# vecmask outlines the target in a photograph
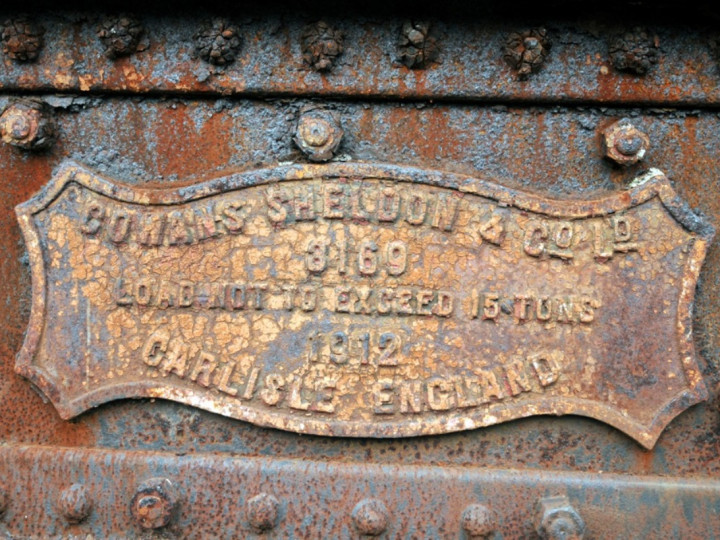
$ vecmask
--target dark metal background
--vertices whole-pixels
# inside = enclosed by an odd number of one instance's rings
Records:
[[[308,103],[322,103],[339,113],[346,135],[339,151],[346,159],[403,163],[470,174],[477,171],[499,183],[555,196],[576,197],[617,188],[640,169],[620,170],[601,158],[600,130],[625,115],[648,134],[652,143],[644,164],[665,170],[681,196],[696,210],[720,225],[720,112],[720,76],[711,45],[712,28],[649,18],[610,23],[607,19],[554,23],[551,9],[541,21],[556,39],[543,70],[521,83],[502,59],[502,43],[508,33],[538,21],[536,9],[533,19],[444,20],[436,22],[442,64],[416,73],[394,63],[394,42],[401,20],[355,15],[333,20],[346,31],[346,51],[339,65],[325,78],[303,67],[298,45],[300,28],[316,14],[241,18],[245,40],[238,62],[223,73],[189,56],[197,17],[146,18],[152,44],[148,51],[114,62],[104,57],[94,35],[97,13],[46,15],[46,46],[37,64],[0,63],[0,106],[29,93],[50,103],[59,125],[58,142],[45,153],[23,153],[7,145],[0,146],[0,296],[3,300],[0,338],[0,483],[7,497],[4,526],[19,537],[87,534],[135,537],[143,533],[128,511],[134,488],[146,477],[167,476],[180,484],[180,515],[165,533],[183,537],[242,536],[249,531],[243,512],[246,499],[261,491],[275,492],[282,505],[277,537],[351,536],[351,509],[362,497],[381,496],[391,512],[388,537],[462,537],[458,518],[465,504],[483,501],[498,514],[498,538],[533,537],[534,501],[541,495],[568,494],[585,519],[591,538],[711,538],[720,536],[720,426],[719,397],[720,253],[716,240],[710,248],[696,296],[694,333],[711,398],[673,420],[651,452],[618,431],[589,419],[539,417],[459,434],[395,440],[356,440],[303,436],[259,427],[168,402],[145,400],[115,402],[65,422],[12,368],[29,316],[30,278],[13,208],[41,187],[64,157],[74,158],[125,182],[195,180],[227,168],[251,168],[304,159],[291,140],[299,110]],[[606,36],[639,23],[657,30],[661,45],[660,62],[645,78],[616,73],[607,61]],[[60,491],[75,481],[88,484],[95,507],[87,521],[68,527],[56,507]]]

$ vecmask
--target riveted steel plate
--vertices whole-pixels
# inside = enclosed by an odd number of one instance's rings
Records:
[[[233,174],[178,188],[132,187],[103,177],[82,166],[67,162],[39,194],[16,209],[30,254],[33,284],[32,320],[15,368],[43,391],[66,419],[109,400],[127,397],[166,398],[266,426],[320,435],[389,437],[430,434],[469,429],[533,415],[583,414],[617,427],[649,448],[674,416],[707,396],[691,340],[691,309],[698,273],[714,229],[686,208],[662,173],[654,169],[634,181],[628,190],[595,199],[557,201],[506,188],[474,177],[380,164],[292,165]]]

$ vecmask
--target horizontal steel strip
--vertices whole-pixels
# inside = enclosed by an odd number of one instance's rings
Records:
[[[398,44],[402,19],[378,21],[355,16],[342,20],[326,19],[344,34],[344,52],[328,72],[316,72],[304,63],[300,40],[306,21],[298,19],[286,20],[276,16],[237,20],[243,42],[235,62],[217,68],[196,57],[193,37],[203,23],[198,18],[142,18],[147,49],[116,60],[107,58],[97,33],[100,16],[51,15],[37,18],[45,31],[43,48],[35,63],[18,63],[5,56],[1,58],[0,89],[11,91],[63,91],[82,92],[177,93],[248,96],[300,96],[513,102],[647,104],[685,106],[715,105],[720,103],[719,73],[711,39],[701,32],[689,32],[669,27],[648,27],[649,36],[658,38],[658,62],[645,76],[618,72],[609,61],[609,39],[632,29],[633,24],[610,26],[598,23],[546,25],[552,47],[542,68],[523,82],[502,57],[508,35],[526,29],[488,20],[452,22],[431,22],[431,34],[439,46],[438,59],[423,69],[408,69],[399,60]]]
[[[497,524],[495,538],[533,537],[537,499],[564,494],[586,522],[588,538],[717,538],[720,534],[717,510],[720,505],[720,482],[663,478],[525,470],[395,466],[229,457],[225,455],[183,456],[161,453],[0,446],[0,484],[6,491],[7,506],[0,527],[17,537],[91,535],[102,537],[137,537],[143,532],[130,513],[130,502],[138,485],[149,477],[166,477],[176,486],[179,501],[166,532],[186,538],[254,537],[246,513],[246,501],[262,492],[272,494],[279,502],[279,518],[271,536],[287,538],[329,537],[346,538],[356,535],[351,516],[354,505],[368,497],[383,501],[389,513],[387,538],[462,538],[461,515],[468,504],[481,503],[494,510]],[[84,484],[93,508],[88,518],[79,524],[67,524],[57,507],[61,491],[74,483]]]

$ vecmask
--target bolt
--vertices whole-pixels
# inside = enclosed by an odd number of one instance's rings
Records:
[[[383,533],[386,529],[388,524],[389,516],[388,512],[384,504],[380,500],[374,499],[364,499],[355,506],[352,512],[352,519],[357,530],[361,534],[372,536],[377,536]]]
[[[322,20],[305,28],[301,36],[301,46],[304,62],[317,71],[329,71],[332,67],[337,59],[342,53],[344,49],[344,37],[341,31],[331,26]]]
[[[537,504],[537,516],[536,529],[541,538],[551,540],[583,540],[585,529],[585,523],[577,511],[570,503],[567,497],[563,496],[541,498]]]
[[[504,57],[507,63],[516,70],[520,79],[526,79],[532,72],[536,72],[543,64],[548,54],[551,45],[547,35],[547,31],[543,28],[536,28],[522,32],[515,32],[509,35],[504,47]]]
[[[277,522],[279,514],[279,502],[274,496],[266,493],[262,493],[248,500],[247,505],[247,514],[249,523],[256,529],[263,530],[268,530],[274,528]]]
[[[429,36],[430,30],[430,23],[425,21],[407,21],[403,23],[399,39],[399,61],[407,67],[413,69],[420,69],[425,67],[437,57],[438,47],[435,39]]]
[[[138,488],[131,502],[131,511],[134,517],[141,527],[148,529],[157,529],[163,527],[169,523],[176,505],[176,500],[174,487],[171,481],[165,478],[152,478],[142,483]]]
[[[298,122],[294,139],[296,144],[308,157],[312,161],[327,161],[332,158],[340,143],[343,135],[343,131],[335,115],[324,109],[314,109],[303,113]]]
[[[20,62],[30,62],[36,60],[39,55],[43,45],[43,41],[44,29],[40,26],[36,25],[25,17],[20,17],[13,19],[9,19],[4,22],[2,32],[0,36],[3,51],[5,55],[14,60]]]
[[[134,17],[126,15],[104,18],[98,27],[97,34],[101,41],[105,49],[106,56],[110,58],[115,58],[130,55],[139,50],[141,37],[144,31],[142,24]]]
[[[496,527],[494,514],[487,506],[480,504],[471,504],[464,509],[461,518],[461,523],[462,527],[470,538],[483,538],[494,532]]]
[[[92,508],[92,502],[89,500],[87,490],[83,484],[73,484],[61,492],[59,500],[59,506],[62,513],[66,520],[71,523],[78,523],[87,518]]]
[[[648,136],[636,128],[629,120],[624,118],[607,127],[603,132],[603,139],[605,154],[607,158],[620,165],[632,165],[643,159],[649,147],[650,142]]]
[[[659,50],[659,38],[650,34],[647,30],[640,28],[636,28],[632,31],[616,37],[608,45],[610,59],[613,66],[619,71],[632,73],[638,75],[644,75],[658,62]]]
[[[27,150],[34,150],[46,148],[53,142],[56,130],[55,125],[47,108],[42,102],[31,100],[22,100],[14,103],[7,107],[0,116],[0,136],[5,143]]]

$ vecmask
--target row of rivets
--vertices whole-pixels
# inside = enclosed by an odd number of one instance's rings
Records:
[[[659,59],[659,38],[641,27],[635,29],[610,39],[608,49],[611,63],[618,71],[644,75]],[[209,63],[220,66],[228,65],[235,61],[243,44],[239,27],[227,19],[215,18],[204,23],[194,35],[194,48],[195,56]],[[522,79],[539,70],[549,54],[551,44],[546,30],[541,27],[528,30],[510,33],[504,45],[503,57]],[[303,61],[314,70],[322,72],[329,71],[344,50],[344,34],[323,20],[304,27],[300,37]],[[436,39],[431,36],[431,24],[425,21],[407,21],[401,26],[397,42],[397,60],[408,68],[421,70],[437,60],[439,49]],[[127,15],[103,18],[98,27],[97,34],[109,58],[117,58],[147,49],[148,43],[143,41],[145,30],[137,18]],[[23,17],[5,21],[1,36],[3,52],[11,59],[21,62],[28,62],[36,60],[43,45],[44,28]]]
[[[139,485],[130,503],[131,513],[139,526],[145,529],[159,529],[168,525],[176,512],[178,499],[174,485],[168,478],[150,478]],[[585,532],[584,520],[565,496],[544,497],[537,501],[535,529],[541,538],[552,540],[582,540]],[[352,523],[359,534],[367,536],[378,536],[386,532],[390,524],[391,514],[382,500],[369,497],[357,503],[351,513]],[[273,495],[261,493],[247,500],[246,507],[247,520],[251,527],[260,532],[273,529],[277,525],[280,515],[280,502]],[[461,526],[468,538],[486,538],[498,528],[496,514],[484,504],[475,503],[467,506],[461,514]],[[80,523],[88,517],[93,507],[86,488],[81,484],[73,484],[61,492],[57,505],[68,523]],[[7,495],[0,489],[0,518],[5,513],[7,506]]]
[[[10,104],[0,115],[0,138],[6,143],[22,149],[33,150],[46,148],[53,142],[56,132],[56,126],[44,103],[36,100],[27,99]],[[310,161],[323,162],[333,158],[340,144],[344,133],[339,120],[335,114],[323,108],[309,108],[302,113],[295,129],[294,142]],[[650,143],[648,136],[639,130],[627,119],[620,119],[602,132],[605,156],[617,164],[625,166],[634,164],[643,159]]]

